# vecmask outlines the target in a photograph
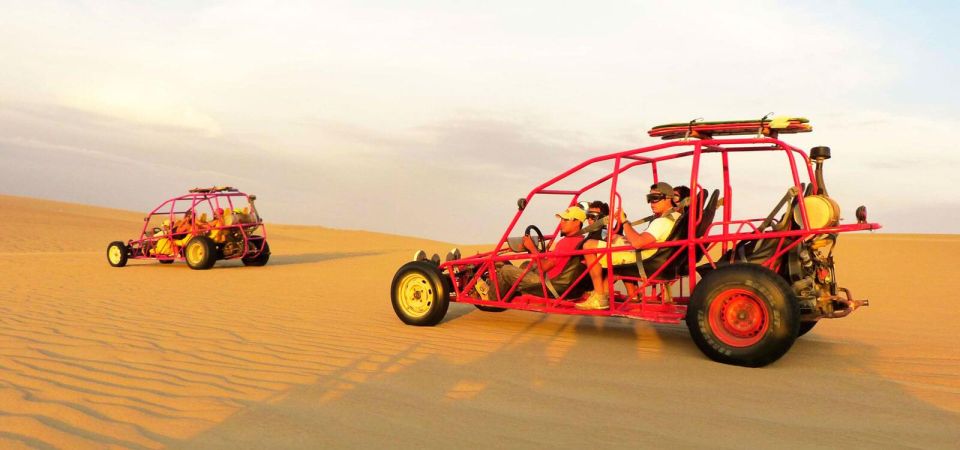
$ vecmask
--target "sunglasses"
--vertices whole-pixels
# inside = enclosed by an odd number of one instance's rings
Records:
[[[649,193],[651,194],[647,194],[646,198],[648,203],[653,203],[661,201],[667,198],[667,196],[661,193]]]
[[[587,213],[586,217],[590,220],[597,220],[604,216],[600,213],[596,212],[591,212],[593,213]]]

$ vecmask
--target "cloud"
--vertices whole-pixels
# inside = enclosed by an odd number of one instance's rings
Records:
[[[95,90],[86,89],[79,92],[65,92],[60,94],[60,105],[82,111],[105,116],[154,128],[197,132],[209,137],[215,137],[221,135],[221,126],[210,116],[197,110],[186,101],[171,95],[168,88],[159,83],[153,84],[113,81],[105,83]]]

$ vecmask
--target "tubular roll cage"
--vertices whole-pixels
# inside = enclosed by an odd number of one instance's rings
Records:
[[[692,167],[689,181],[691,200],[705,197],[706,191],[698,182],[701,154],[721,153],[723,181],[722,191],[723,205],[723,220],[712,222],[701,237],[694,233],[701,221],[703,203],[692,201],[688,209],[687,238],[653,244],[646,248],[679,247],[655,272],[644,278],[615,275],[612,253],[636,250],[631,246],[612,247],[613,233],[607,233],[607,248],[582,250],[541,252],[538,256],[526,254],[499,254],[510,235],[524,211],[518,210],[493,251],[443,263],[438,267],[450,277],[454,301],[494,307],[558,313],[632,317],[661,322],[677,323],[684,318],[689,296],[683,296],[681,278],[658,280],[662,272],[681,255],[686,256],[687,274],[696,274],[698,248],[711,267],[716,268],[717,262],[709,254],[719,244],[724,255],[742,241],[778,239],[776,251],[761,264],[776,271],[783,256],[809,236],[878,229],[881,225],[874,223],[858,223],[811,229],[804,201],[797,201],[801,221],[800,230],[762,231],[757,226],[763,219],[732,220],[733,190],[730,181],[729,153],[769,151],[782,151],[788,160],[794,187],[802,199],[804,190],[796,157],[800,157],[804,165],[812,194],[820,193],[811,160],[805,152],[774,137],[755,137],[751,138],[715,138],[698,140],[684,139],[615,153],[589,159],[534,188],[524,199],[528,205],[536,195],[571,195],[569,206],[578,205],[582,194],[607,181],[611,182],[609,201],[611,218],[621,205],[621,198],[617,190],[618,179],[625,171],[648,164],[652,173],[652,183],[659,182],[658,163],[686,157],[692,157]],[[556,298],[550,298],[546,284],[541,281],[542,296],[523,294],[511,299],[524,275],[531,270],[531,263],[509,290],[501,293],[497,282],[496,263],[518,260],[542,259],[547,256],[565,256],[580,257],[586,254],[600,254],[594,264],[606,259],[605,280],[612,297],[609,309],[589,311],[576,310],[568,296],[576,285],[589,275],[590,265]],[[550,188],[571,175],[594,164],[613,161],[613,171],[575,190]],[[640,283],[641,302],[633,303],[619,300],[612,285],[618,280]],[[471,294],[477,282],[486,273],[490,280],[490,300],[483,300]],[[680,284],[681,295],[668,302],[658,301],[674,282]],[[459,283],[457,274],[469,268],[476,270],[467,282]],[[559,235],[559,223],[552,234],[544,236],[548,250]],[[697,282],[696,276],[687,276],[688,292],[693,292]],[[537,269],[541,280],[546,276],[537,263]],[[658,151],[667,151],[658,157],[649,154]],[[608,228],[616,230],[619,225],[615,222]]]
[[[128,247],[137,244],[139,251],[130,256],[134,259],[149,259],[172,260],[182,259],[175,241],[172,228],[176,215],[184,214],[188,211],[194,211],[197,206],[206,203],[213,212],[219,208],[234,210],[234,197],[245,199],[250,208],[250,216],[256,218],[255,222],[236,223],[231,225],[223,225],[203,230],[208,233],[217,230],[238,230],[242,235],[244,244],[251,240],[266,240],[267,234],[266,228],[256,209],[254,204],[249,195],[232,188],[214,188],[212,189],[191,189],[190,193],[166,200],[147,214],[144,218],[144,223],[139,239],[128,241]],[[162,238],[170,239],[173,250],[177,256],[159,255],[152,256],[142,251],[147,243],[154,244]],[[150,219],[155,216],[167,216],[171,225],[170,233],[158,236],[148,232]],[[244,252],[226,259],[260,256],[263,250],[262,246],[255,252],[247,253],[247,245],[244,245]],[[181,211],[174,209],[179,201],[190,202],[190,206],[186,209]],[[189,234],[197,235],[200,230],[195,219]],[[252,236],[248,233],[261,229],[261,236]],[[169,211],[164,212],[159,211],[169,205]],[[227,200],[221,204],[221,199]]]

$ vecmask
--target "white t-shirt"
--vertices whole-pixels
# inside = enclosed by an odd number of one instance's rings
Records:
[[[655,239],[657,243],[665,242],[672,231],[676,221],[679,217],[679,213],[675,211],[669,214],[670,217],[659,217],[655,219],[650,223],[645,232],[651,234]],[[660,248],[649,248],[641,251],[641,256],[643,259],[647,259],[653,256]]]

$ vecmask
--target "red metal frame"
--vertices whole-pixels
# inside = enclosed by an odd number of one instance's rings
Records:
[[[182,215],[189,211],[193,212],[195,218],[188,234],[199,235],[206,235],[214,231],[236,230],[241,234],[243,241],[243,252],[222,259],[254,258],[260,255],[264,249],[263,245],[258,245],[256,251],[251,252],[249,242],[264,241],[268,238],[266,228],[256,209],[254,202],[250,195],[231,188],[214,188],[212,189],[196,189],[187,194],[168,199],[152,210],[144,218],[144,222],[139,238],[128,240],[127,245],[130,250],[129,259],[153,259],[165,261],[183,261],[182,248],[177,247],[172,225],[178,215]],[[245,206],[250,207],[249,216],[256,220],[229,225],[213,226],[200,229],[197,223],[195,210],[198,206],[206,204],[212,212],[222,208],[225,211],[232,211]],[[171,226],[168,234],[153,236],[150,219],[156,216],[165,217],[170,221]],[[160,239],[168,239],[175,255],[159,254],[150,255],[149,251],[154,248]],[[189,207],[183,210],[176,210],[178,202],[189,203]],[[234,201],[241,199],[247,204],[245,205]]]
[[[732,209],[734,194],[730,179],[729,153],[754,152],[784,152],[792,174],[792,186],[802,192],[801,183],[811,185],[813,195],[819,192],[812,162],[806,152],[774,137],[724,138],[678,140],[614,153],[589,159],[534,188],[525,198],[528,205],[539,195],[566,195],[571,197],[569,206],[577,204],[584,193],[608,181],[612,184],[609,199],[611,211],[615,211],[622,200],[617,185],[621,174],[638,167],[650,166],[651,184],[659,181],[658,163],[688,157],[692,161],[689,182],[692,193],[704,190],[699,184],[700,157],[704,154],[720,153],[723,176],[722,194],[724,201],[722,219],[713,222],[703,236],[654,244],[647,248],[686,247],[686,253],[675,252],[670,261],[646,279],[615,275],[611,262],[613,252],[635,249],[629,246],[611,247],[613,233],[608,233],[606,248],[559,252],[551,251],[541,253],[538,257],[596,254],[607,259],[606,280],[610,294],[610,308],[602,310],[579,310],[574,307],[575,298],[567,298],[573,287],[588,275],[589,268],[557,298],[550,297],[546,286],[542,284],[542,296],[523,294],[510,298],[519,287],[519,280],[506,292],[499,292],[495,264],[502,262],[534,259],[533,255],[512,253],[504,248],[510,233],[521,218],[523,209],[516,213],[493,250],[470,257],[443,263],[440,268],[452,282],[452,301],[495,307],[552,313],[629,317],[658,322],[677,323],[685,318],[688,296],[681,295],[673,297],[665,293],[676,284],[682,293],[681,279],[657,279],[661,271],[681,253],[687,256],[687,273],[696,274],[695,248],[702,249],[707,264],[717,265],[708,252],[720,244],[723,255],[743,240],[778,239],[777,251],[762,264],[774,270],[785,254],[804,240],[816,235],[880,229],[878,223],[862,223],[839,225],[826,228],[811,228],[804,201],[797,202],[802,224],[798,230],[758,232],[757,227],[761,219],[733,219]],[[557,184],[593,164],[613,161],[613,171],[577,189],[552,189]],[[640,302],[630,302],[612,287],[617,280],[639,281],[641,295]],[[484,276],[489,277],[491,301],[479,299],[473,289],[479,279]],[[689,208],[688,236],[694,236],[701,212],[698,208]],[[559,223],[553,233],[544,237],[548,248],[559,235]],[[696,288],[697,276],[687,277],[688,294]],[[807,170],[801,181],[802,170],[796,161],[799,156]],[[461,280],[460,273],[473,273]],[[626,195],[640,195],[645,194],[631,192]]]

